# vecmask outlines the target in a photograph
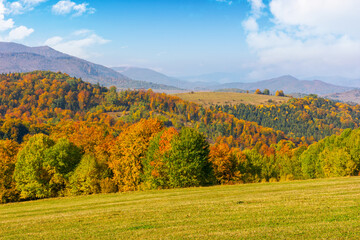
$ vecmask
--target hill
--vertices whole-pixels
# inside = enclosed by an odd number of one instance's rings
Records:
[[[268,89],[272,92],[279,90],[283,90],[286,94],[295,93],[314,94],[323,95],[327,94],[343,92],[348,91],[354,88],[334,85],[326,83],[322,81],[316,80],[311,81],[307,80],[301,80],[289,75],[276,78],[250,83],[240,83],[238,82],[228,83],[216,86],[216,89],[227,88],[237,88],[249,90],[254,90],[258,89],[262,90],[264,89]]]
[[[131,67],[113,67],[114,70],[132,79],[137,80],[159,84],[171,86],[178,88],[188,88],[189,83],[185,81],[183,81],[179,79],[167,76],[166,75],[153,70],[145,68]]]
[[[241,103],[237,105],[223,105],[213,106],[210,108],[230,113],[236,117],[242,119],[255,122],[262,126],[269,127],[282,131],[289,136],[296,137],[309,137],[318,140],[333,134],[339,134],[343,129],[350,128],[354,129],[359,127],[360,111],[360,105],[352,106],[344,103],[340,103],[312,95],[301,98],[292,98],[280,105],[270,105],[258,106],[248,105]]]
[[[342,178],[276,183],[208,187],[204,188],[191,188],[156,191],[134,192],[122,194],[107,194],[42,200],[11,204],[0,205],[0,225],[1,239],[48,239],[50,235],[52,239],[114,239],[114,235],[120,239],[204,239],[357,239],[360,234],[360,216],[359,212],[360,176],[359,177]]]
[[[356,90],[346,91],[348,92],[337,93],[325,95],[324,97],[337,101],[352,103],[360,104],[360,90],[358,89],[354,89]]]
[[[176,96],[186,101],[194,102],[203,106],[208,107],[218,105],[234,105],[244,103],[242,104],[261,105],[267,105],[280,104],[290,99],[287,97],[278,97],[274,96],[257,94],[233,92],[188,92],[190,93],[185,93],[173,94]]]
[[[324,81],[335,85],[341,83],[342,86],[347,86],[356,88],[360,88],[360,78],[351,78],[340,76],[313,76],[313,77],[305,79],[306,80],[316,79]]]
[[[104,86],[115,86],[119,88],[135,88],[170,89],[174,89],[173,87],[140,81],[135,81],[111,69],[98,64],[95,64],[85,60],[62,53],[46,46],[38,47],[28,47],[20,44],[8,42],[0,42],[0,73],[19,72],[28,72],[36,70],[41,70],[57,72],[63,72],[94,84],[98,83]]]
[[[223,89],[219,89],[214,91],[215,92],[232,92],[243,93],[247,93],[248,90],[246,90],[235,88],[227,88]]]
[[[343,131],[341,135],[331,137],[317,145],[313,144],[314,138],[285,136],[284,132],[236,117],[244,109],[238,104],[232,109],[228,105],[206,108],[173,96],[147,91],[127,91],[117,92],[115,88],[107,88],[91,84],[64,74],[41,71],[28,73],[0,74],[0,201],[5,202],[84,194],[104,193],[145,189],[154,189],[270,181],[358,175],[360,163],[358,159],[360,135],[359,129],[342,131],[346,127],[356,128],[360,114],[358,107],[310,96],[306,99],[292,99],[288,101],[288,109],[284,104],[258,107],[264,115],[259,117],[276,127],[289,119],[292,124],[298,120],[309,130],[320,128],[316,134],[331,134]],[[301,114],[291,118],[287,115],[291,109]],[[335,125],[328,125],[324,120],[329,119]],[[316,165],[310,160],[316,155]],[[249,107],[257,107],[252,105],[244,105]],[[313,111],[313,115],[305,111]]]

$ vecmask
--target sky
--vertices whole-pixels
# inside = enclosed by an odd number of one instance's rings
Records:
[[[172,76],[187,76],[219,72],[232,72],[240,74],[248,81],[265,79],[289,74],[301,78],[308,78],[314,76],[338,76],[360,79],[360,27],[359,0],[116,0],[15,0],[0,0],[0,41],[10,41],[32,46],[47,45],[55,49],[108,67],[131,66],[150,68]]]

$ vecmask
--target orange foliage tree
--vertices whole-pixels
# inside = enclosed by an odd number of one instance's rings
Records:
[[[16,160],[16,156],[18,152],[19,148],[19,144],[17,142],[10,140],[1,140],[0,143],[0,203],[3,203],[11,201],[15,201],[19,198],[19,193],[16,189],[16,185],[13,179],[13,175],[15,167]]]
[[[141,162],[148,148],[150,140],[163,129],[163,124],[161,121],[154,119],[143,120],[131,126],[119,135],[116,140],[110,151],[109,167],[113,170],[114,178],[120,191],[136,190],[139,186],[141,179],[142,167]]]

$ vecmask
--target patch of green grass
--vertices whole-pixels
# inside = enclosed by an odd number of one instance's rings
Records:
[[[280,104],[289,100],[289,97],[280,97],[267,95],[263,95],[247,93],[225,92],[194,92],[192,93],[179,93],[174,95],[186,101],[194,102],[198,104],[205,106],[203,107],[208,107],[212,105],[224,105],[229,104],[234,105],[242,103],[244,104],[261,105],[267,105]]]
[[[328,179],[288,182],[238,185],[137,192],[84,196],[42,200],[0,205],[0,239],[358,239],[360,235],[360,177]]]

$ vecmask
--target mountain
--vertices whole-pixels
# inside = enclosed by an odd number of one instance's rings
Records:
[[[360,90],[358,89],[354,89],[356,90],[346,91],[348,92],[337,93],[325,95],[325,97],[330,99],[332,100],[344,102],[360,104]]]
[[[238,81],[244,79],[244,74],[227,72],[214,72],[216,73],[211,73],[194,76],[185,76],[180,78],[190,82],[203,82],[215,84],[221,84],[233,82],[240,82]]]
[[[339,76],[315,76],[317,77],[305,78],[305,80],[316,79],[324,81],[332,84],[345,86],[352,87],[360,88],[360,78],[350,78]]]
[[[191,76],[186,76],[178,77],[181,79],[190,82],[193,89],[201,90],[202,89],[206,90],[213,89],[218,89],[217,87],[222,84],[233,82],[239,82],[239,80],[244,79],[244,78],[243,74],[236,73],[222,72],[213,72],[215,73],[210,73],[206,74]]]
[[[177,87],[178,88],[187,88],[189,84],[188,82],[172,77],[170,77],[166,75],[150,69],[145,68],[133,67],[113,67],[112,69],[132,79],[137,80],[156,83],[156,84],[160,84]]]
[[[255,90],[259,88],[260,90],[267,89],[273,92],[278,90],[282,90],[286,93],[294,93],[313,94],[324,95],[328,94],[344,92],[349,91],[355,88],[334,85],[318,80],[301,80],[289,75],[287,75],[276,78],[250,83],[240,83],[238,82],[228,83],[216,86],[216,89],[229,88],[237,88],[249,90]]]
[[[35,47],[28,47],[20,44],[8,42],[0,42],[0,73],[19,72],[28,72],[36,70],[48,70],[56,72],[62,72],[82,79],[91,83],[98,83],[104,86],[115,86],[119,88],[142,88],[165,89],[175,89],[173,87],[140,81],[133,80],[111,69],[101,65],[92,63],[88,61],[62,53],[47,46]]]

